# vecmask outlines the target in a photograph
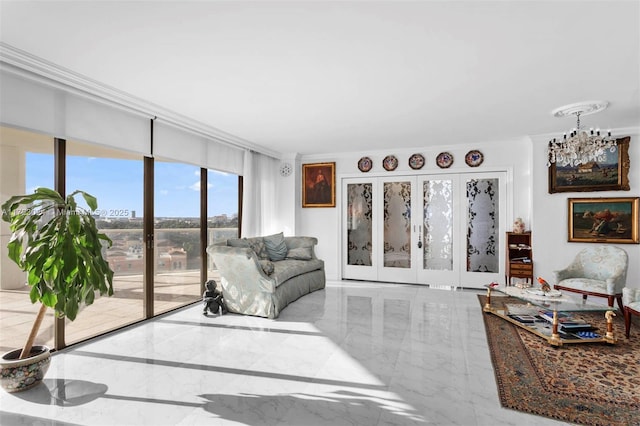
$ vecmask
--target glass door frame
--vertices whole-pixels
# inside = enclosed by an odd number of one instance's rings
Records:
[[[504,237],[507,225],[507,218],[510,214],[512,201],[510,182],[511,172],[505,168],[478,172],[403,174],[392,176],[373,175],[366,177],[341,177],[342,198],[340,207],[341,233],[342,237],[340,255],[342,278],[347,279],[409,283],[423,285],[480,288],[493,281],[500,282],[504,274]],[[494,179],[498,179],[498,225],[496,246],[498,261],[498,271],[494,273],[484,272],[470,272],[466,271],[467,255],[467,235],[468,205],[466,191],[466,182],[471,179]],[[453,271],[445,271],[423,270],[423,262],[424,250],[417,247],[418,240],[423,237],[423,184],[426,180],[452,179],[453,197]],[[412,194],[411,231],[411,272],[404,273],[397,268],[384,267],[384,250],[381,245],[383,240],[382,220],[383,212],[383,182],[410,181]],[[348,239],[347,226],[348,184],[370,183],[372,187],[372,266],[348,265],[347,247]]]

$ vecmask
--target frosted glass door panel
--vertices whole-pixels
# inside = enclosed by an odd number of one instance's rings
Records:
[[[466,265],[461,276],[463,286],[478,287],[494,281],[500,281],[503,275],[504,262],[500,261],[503,244],[505,227],[504,220],[505,203],[504,198],[506,176],[500,173],[493,173],[482,176],[465,176],[466,199],[464,231],[466,235]]]
[[[384,202],[383,218],[384,224],[384,263],[384,267],[411,268],[411,182],[406,181],[404,182],[386,182],[383,184]]]
[[[355,265],[372,266],[372,219],[373,215],[372,196],[372,183],[347,184],[347,265]]]
[[[377,194],[378,188],[376,179],[366,178],[352,178],[343,180],[342,185],[342,216],[343,220],[342,241],[342,261],[343,277],[347,279],[370,280],[378,280],[378,264],[377,253],[378,239],[378,226]]]
[[[429,270],[445,270],[449,271],[453,269],[453,231],[454,221],[453,198],[453,182],[449,180],[429,180],[423,182],[423,244],[424,248],[423,255],[423,268]]]
[[[463,256],[459,242],[459,215],[460,183],[459,176],[441,175],[439,176],[423,176],[418,181],[418,188],[420,188],[420,203],[419,208],[416,212],[420,217],[420,224],[418,228],[418,240],[422,243],[419,249],[417,280],[418,284],[426,284],[434,286],[458,286],[460,279],[459,270],[460,260]]]
[[[380,183],[381,197],[381,222],[382,233],[379,252],[381,255],[379,273],[379,279],[383,281],[409,283],[415,283],[417,276],[416,272],[420,262],[416,262],[419,251],[418,242],[417,223],[412,223],[412,214],[420,205],[418,198],[420,191],[415,191],[417,179],[409,177],[397,177],[395,178],[383,178]],[[419,214],[414,220],[419,221]]]
[[[498,221],[499,217],[498,204],[498,179],[476,179],[466,181],[467,203],[467,215],[468,219],[467,228],[467,272],[480,272],[497,273],[499,268],[498,249],[497,243],[498,235]]]

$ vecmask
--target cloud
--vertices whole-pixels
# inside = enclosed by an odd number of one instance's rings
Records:
[[[169,191],[167,190],[161,190],[160,189],[159,194],[165,196],[169,194]]]
[[[200,191],[201,187],[201,183],[200,181],[196,181],[195,183],[188,187],[192,190],[195,191]],[[209,183],[207,183],[207,189],[209,189],[213,187],[213,184]]]

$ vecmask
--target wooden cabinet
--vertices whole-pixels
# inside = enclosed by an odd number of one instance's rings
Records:
[[[533,284],[533,259],[531,243],[531,232],[520,233],[506,232],[506,259],[505,278],[507,287],[512,284],[512,278],[521,278],[526,279],[528,283]]]

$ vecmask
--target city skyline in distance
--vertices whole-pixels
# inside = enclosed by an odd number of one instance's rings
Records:
[[[74,156],[67,156],[66,165],[66,189],[68,194],[79,189],[96,197],[98,201],[98,211],[93,213],[105,218],[131,218],[134,211],[136,217],[143,217],[143,161],[136,160]],[[200,167],[187,164],[155,160],[155,183],[154,212],[156,217],[200,217]],[[233,174],[208,170],[208,216],[237,215],[238,198],[238,176]],[[26,157],[26,192],[31,193],[38,187],[54,188],[53,155],[27,152]]]

